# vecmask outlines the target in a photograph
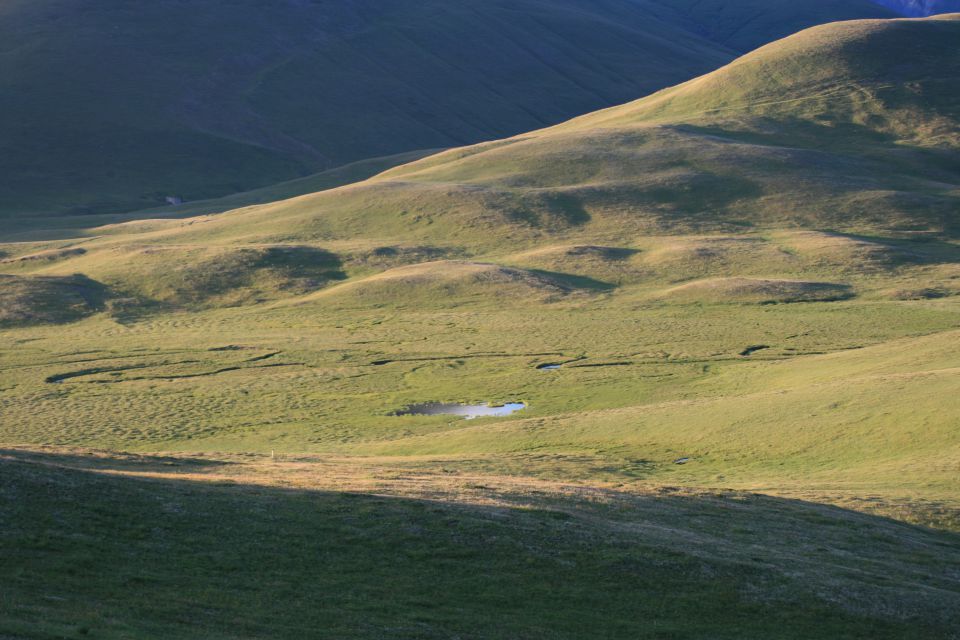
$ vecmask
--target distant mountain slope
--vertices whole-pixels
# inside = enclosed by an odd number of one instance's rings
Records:
[[[170,196],[196,200],[266,185],[356,160],[416,149],[454,146],[529,130],[641,95],[716,68],[742,50],[814,23],[841,18],[886,15],[885,10],[864,0],[843,3],[821,0],[801,3],[662,0],[463,0],[312,2],[281,0],[276,2],[209,0],[200,3],[57,0],[5,3],[0,10],[0,172],[0,215],[102,212],[156,206]]]
[[[788,36],[811,26],[838,21],[867,18],[896,17],[899,12],[881,10],[869,0],[805,0],[801,2],[786,2],[782,0],[662,0],[662,4],[668,5],[682,14],[689,29],[713,41],[727,46],[743,54],[769,42]]]
[[[923,16],[960,11],[960,0],[873,0],[878,4],[894,10],[903,15],[910,16]]]

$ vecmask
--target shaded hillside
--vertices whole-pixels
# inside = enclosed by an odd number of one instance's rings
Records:
[[[871,6],[870,0],[805,0],[801,2],[785,2],[781,0],[661,0],[661,4],[670,6],[682,14],[691,30],[741,53],[745,53],[771,41],[782,38],[814,25],[853,19],[887,17],[896,17],[896,13],[889,11],[877,11],[877,5]]]
[[[790,30],[829,19],[883,14],[884,10],[860,0],[847,7],[820,0],[799,11],[787,2],[722,6],[723,20],[678,0],[519,0],[396,3],[387,0],[323,3],[206,0],[202,3],[56,0],[7,3],[0,12],[0,116],[0,169],[6,177],[0,189],[0,215],[120,211],[162,205],[168,196],[192,201],[259,187],[361,159],[412,150],[460,145],[529,130],[632,98],[710,70],[733,58],[735,51],[785,34]]]
[[[88,451],[3,451],[0,507],[17,525],[0,529],[0,571],[8,605],[0,619],[0,632],[12,637],[207,638],[550,638],[773,638],[789,640],[813,637],[947,639],[957,619],[959,546],[955,536],[830,507],[737,492],[651,491],[636,495],[546,483],[504,481],[494,477],[422,476],[423,489],[411,494],[400,481],[371,486],[342,464],[330,476],[304,473],[303,464],[280,465],[182,457],[106,456]]]

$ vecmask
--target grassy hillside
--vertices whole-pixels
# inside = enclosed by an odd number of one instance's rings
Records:
[[[958,163],[957,18],[859,22],[815,28],[759,50],[709,75],[638,101],[514,138],[446,151],[350,184],[277,202],[257,201],[292,187],[237,196],[238,209],[223,213],[214,201],[149,218],[110,217],[86,226],[39,218],[6,229],[0,243],[0,304],[14,310],[0,330],[0,518],[14,524],[0,527],[0,635],[20,637],[168,637],[543,638],[952,638],[957,627],[960,482],[957,376],[960,371],[960,167]],[[417,415],[408,409],[422,403],[525,404],[508,418]]]
[[[36,216],[15,217],[4,220],[3,239],[7,241],[72,238],[90,228],[146,219],[160,219],[181,218],[227,211],[257,204],[263,204],[338,187],[367,179],[390,168],[431,155],[440,150],[419,150],[387,156],[370,158],[312,174],[303,177],[217,198],[185,202],[131,212],[126,212],[80,215],[48,215],[37,221]]]
[[[44,286],[80,272],[105,289],[107,313],[72,327],[72,350],[61,344],[59,327],[10,335],[31,345],[5,372],[8,441],[148,448],[321,451],[477,456],[514,451],[668,463],[685,451],[711,451],[706,475],[681,476],[700,483],[715,477],[779,487],[787,479],[776,466],[798,453],[781,445],[768,420],[803,425],[819,412],[818,364],[799,364],[817,353],[876,345],[879,360],[890,341],[937,333],[939,341],[958,325],[955,302],[960,291],[960,249],[956,242],[957,172],[956,50],[944,45],[958,34],[960,19],[852,22],[816,28],[755,52],[710,75],[630,104],[517,138],[441,153],[347,187],[217,215],[110,225],[68,240],[10,243],[0,267],[17,287]],[[820,430],[861,423],[890,443],[905,418],[896,407],[859,414],[864,397],[895,398],[899,388],[912,399],[904,408],[929,415],[930,449],[898,446],[897,455],[878,467],[875,450],[853,466],[852,478],[882,468],[892,488],[911,465],[924,464],[928,492],[946,498],[955,443],[948,425],[955,413],[939,384],[949,385],[953,368],[945,363],[933,380],[906,364],[893,380],[868,376],[850,386]],[[536,439],[466,429],[437,440],[444,419],[386,417],[409,404],[425,401],[509,401],[529,400]],[[736,474],[721,442],[740,442],[724,431],[704,442],[632,436],[620,409],[661,416],[665,430],[675,423],[755,425],[764,455]],[[799,368],[800,387],[743,390],[744,365],[773,358]],[[536,364],[567,363],[561,374],[545,378]],[[258,391],[248,396],[220,377],[242,387],[251,375]],[[130,420],[123,427],[102,423],[97,414]],[[567,429],[599,434],[583,442]],[[840,459],[827,463],[828,475],[839,475]],[[803,464],[831,457],[817,449]],[[559,440],[544,439],[555,419]],[[901,65],[882,73],[895,54]],[[721,375],[735,363],[737,376]]]
[[[358,160],[420,149],[460,145],[533,129],[662,88],[720,66],[744,48],[780,37],[795,29],[831,19],[885,15],[885,10],[862,0],[847,4],[818,0],[797,11],[793,3],[711,3],[726,21],[681,2],[620,0],[439,1],[400,3],[373,0],[345,3],[210,1],[188,7],[171,1],[144,6],[125,0],[107,0],[93,4],[76,0],[40,0],[36,2],[8,2],[0,12],[0,38],[5,44],[0,63],[0,169],[7,178],[0,189],[0,215],[89,214],[156,207],[170,195],[192,201],[260,187]]]

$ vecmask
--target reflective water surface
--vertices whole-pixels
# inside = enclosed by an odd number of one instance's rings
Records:
[[[516,402],[498,406],[484,405],[480,404],[476,405],[448,403],[425,403],[412,405],[400,411],[395,415],[447,415],[462,416],[467,419],[472,419],[482,417],[496,417],[508,416],[527,407],[526,403]]]

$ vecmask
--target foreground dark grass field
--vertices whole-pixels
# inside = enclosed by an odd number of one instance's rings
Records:
[[[826,506],[745,493],[661,488],[630,494],[534,481],[507,480],[455,473],[409,473],[377,463],[117,456],[81,450],[3,450],[0,483],[0,634],[12,638],[331,638],[913,638],[952,638],[960,620],[960,537]]]

